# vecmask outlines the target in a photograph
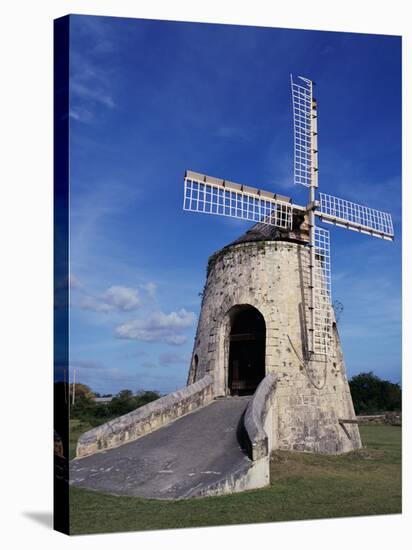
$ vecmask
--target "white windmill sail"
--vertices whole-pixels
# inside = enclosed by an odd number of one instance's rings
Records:
[[[315,256],[314,279],[314,316],[313,337],[314,353],[322,355],[327,355],[330,347],[332,324],[331,272],[330,259],[330,234],[328,230],[320,227],[315,227]]]
[[[291,74],[292,103],[293,107],[294,137],[294,183],[308,187],[311,186],[313,172],[312,169],[312,132],[312,83],[309,79],[302,77],[297,77],[298,80],[294,81]]]
[[[393,240],[394,234],[392,219],[390,214],[339,198],[322,193],[320,193],[320,208],[315,213],[323,222],[332,224],[352,230],[360,232],[387,240]]]
[[[286,229],[292,229],[292,206],[289,198],[265,191],[193,172],[187,170],[184,180],[184,200],[183,209],[188,211],[232,217],[249,221],[262,223]]]

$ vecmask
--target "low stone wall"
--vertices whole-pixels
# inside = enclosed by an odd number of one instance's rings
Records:
[[[271,451],[271,443],[269,440],[268,431],[270,436],[272,431],[269,427],[265,425],[269,413],[269,421],[271,418],[270,410],[272,397],[276,388],[277,378],[275,374],[269,372],[259,385],[252,399],[249,403],[245,413],[244,422],[246,441],[245,441],[249,456],[254,461],[258,460],[269,455]]]
[[[358,424],[385,424],[396,425],[401,426],[402,422],[401,414],[392,412],[388,412],[384,414],[374,415],[360,415],[356,417]]]
[[[209,374],[197,382],[156,400],[133,411],[86,432],[80,436],[77,446],[76,453],[77,458],[87,456],[103,450],[113,448],[135,440],[156,430],[178,418],[195,410],[207,404],[213,400],[213,379]]]
[[[187,498],[211,496],[218,496],[266,487],[270,483],[269,464],[269,456],[255,461],[251,461],[236,470],[233,470],[230,474],[205,488],[200,487],[195,487],[182,498]]]
[[[277,378],[275,374],[269,373],[262,381],[257,388],[245,411],[241,437],[243,446],[247,451],[249,458],[245,464],[206,488],[194,487],[184,498],[204,496],[213,496],[233,493],[265,487],[270,484],[270,454],[272,450],[272,399],[276,390]]]

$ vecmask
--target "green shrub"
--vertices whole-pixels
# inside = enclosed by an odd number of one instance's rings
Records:
[[[349,383],[353,402],[356,414],[375,414],[390,411],[401,411],[401,389],[400,385],[386,380],[382,380],[372,372],[362,373],[352,377]]]

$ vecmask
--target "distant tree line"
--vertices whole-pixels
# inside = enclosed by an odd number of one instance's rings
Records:
[[[142,390],[134,393],[129,389],[122,390],[118,393],[107,403],[96,402],[95,398],[101,395],[94,393],[86,384],[75,383],[75,401],[72,405],[72,397],[73,385],[70,385],[69,396],[71,405],[70,414],[71,418],[87,422],[92,426],[96,426],[106,421],[134,410],[161,397],[160,393],[156,391],[146,391]],[[402,402],[401,385],[380,378],[371,371],[353,376],[349,382],[350,389],[356,414],[377,414],[390,411],[401,411]],[[110,393],[101,397],[111,397]]]
[[[352,377],[349,382],[354,408],[356,414],[377,414],[389,411],[401,411],[402,401],[401,388],[400,384],[381,379],[372,372],[361,373]]]
[[[160,393],[156,391],[147,391],[141,390],[134,394],[130,389],[126,389],[122,390],[112,398],[110,402],[104,403],[95,402],[96,395],[86,384],[76,383],[74,388],[75,394],[74,404],[72,404],[73,390],[73,385],[70,385],[70,404],[71,402],[70,415],[71,419],[77,419],[88,423],[93,426],[96,426],[115,417],[125,414],[161,397]]]

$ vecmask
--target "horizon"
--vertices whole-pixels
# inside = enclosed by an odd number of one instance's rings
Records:
[[[74,381],[75,385],[84,385],[88,387],[94,395],[96,397],[106,398],[111,397],[116,397],[120,392],[130,390],[132,391],[134,397],[140,392],[148,392],[158,393],[160,397],[167,395],[153,388],[142,389],[138,390],[134,390],[128,387],[123,387],[115,393],[109,392],[101,392],[93,390],[89,385],[79,381]],[[399,386],[402,391],[402,384],[399,382],[395,382],[388,380],[383,379],[379,377],[382,382],[389,382]],[[362,375],[370,374],[370,372],[361,372],[354,375],[348,379],[349,383],[351,382],[352,378],[357,376]],[[65,383],[60,380],[55,382],[56,384]],[[372,375],[376,374],[372,371],[371,371]],[[69,383],[72,385],[73,381]]]

